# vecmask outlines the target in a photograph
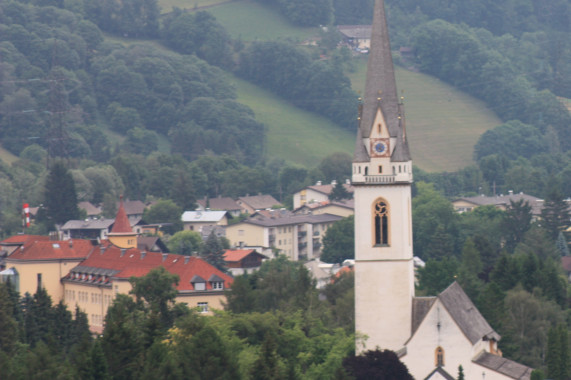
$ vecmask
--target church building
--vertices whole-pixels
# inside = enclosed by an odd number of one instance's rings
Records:
[[[411,187],[413,180],[411,155],[408,144],[403,103],[397,91],[383,0],[376,0],[375,5],[366,85],[363,103],[359,111],[359,122],[352,171],[355,205],[355,308],[356,332],[366,336],[366,341],[357,341],[357,352],[376,348],[393,350],[397,353],[415,379],[455,379],[458,375],[458,367],[462,365],[466,379],[502,380],[507,379],[529,379],[532,369],[502,357],[497,345],[500,338],[483,317],[456,281],[436,297],[415,297],[413,256]]]

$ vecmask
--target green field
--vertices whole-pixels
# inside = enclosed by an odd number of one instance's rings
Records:
[[[345,130],[328,120],[315,114],[301,110],[289,104],[273,94],[239,78],[230,76],[232,83],[237,87],[238,101],[252,108],[256,115],[256,119],[266,125],[267,139],[265,159],[282,158],[289,162],[311,167],[316,166],[323,157],[335,152],[346,152],[352,154],[355,135],[351,131]]]
[[[303,28],[292,25],[287,19],[270,7],[261,4],[252,0],[244,0],[225,2],[222,0],[160,0],[159,4],[164,12],[175,6],[182,9],[194,9],[195,4],[208,7],[199,10],[205,10],[214,15],[219,22],[223,25],[233,38],[245,41],[266,40],[271,40],[287,38],[297,41],[302,41],[315,35],[317,30],[316,28]],[[208,5],[219,4],[221,5],[210,6]]]
[[[406,119],[409,142],[414,164],[427,171],[454,171],[473,163],[473,147],[479,138],[485,131],[501,124],[501,120],[480,101],[431,76],[413,72],[396,67],[397,86],[400,92],[404,90]],[[362,58],[357,66],[357,71],[350,76],[354,89],[363,93],[366,73],[366,60]]]

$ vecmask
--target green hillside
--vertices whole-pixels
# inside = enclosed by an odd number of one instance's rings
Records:
[[[214,15],[217,19],[233,37],[244,41],[267,40],[273,40],[286,38],[301,41],[313,36],[316,34],[316,28],[307,28],[294,26],[283,16],[271,8],[252,0],[236,0],[232,1],[218,0],[160,0],[159,3],[163,13],[171,11],[173,7],[190,10],[204,10]]]
[[[257,86],[236,77],[231,77],[238,93],[238,101],[251,107],[254,111],[258,120],[266,125],[267,131],[265,158],[269,159],[274,158],[281,158],[291,162],[311,167],[315,166],[324,157],[334,152],[343,152],[352,153],[354,145],[354,134],[347,130],[342,128],[323,117],[300,109],[290,104],[273,94]]]
[[[407,131],[414,164],[427,171],[453,171],[466,166],[473,162],[472,158],[473,148],[481,134],[487,130],[501,124],[501,120],[480,101],[460,91],[436,78],[396,67],[397,86],[405,98],[405,114],[407,122]],[[363,93],[365,84],[366,68],[366,59],[361,59],[355,72],[350,75],[354,90]]]

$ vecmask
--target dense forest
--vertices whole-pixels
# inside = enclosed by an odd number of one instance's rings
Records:
[[[273,92],[297,106],[326,116],[345,128],[354,129],[358,102],[345,73],[351,68],[350,55],[334,50],[339,37],[331,31],[316,48],[301,47],[290,41],[245,42],[234,40],[210,13],[176,10],[161,17],[157,1],[9,0],[0,3],[0,144],[20,159],[12,164],[0,163],[0,236],[8,236],[21,231],[20,204],[48,205],[60,182],[51,178],[59,164],[66,163],[60,178],[73,178],[77,199],[102,204],[110,217],[121,193],[130,199],[161,200],[160,209],[146,215],[150,221],[193,208],[197,197],[269,193],[290,206],[292,193],[312,182],[349,179],[351,156],[334,153],[310,169],[272,158],[265,149],[265,129],[249,108],[236,102],[235,91],[224,75],[228,70]],[[495,329],[504,337],[500,346],[506,356],[532,366],[545,368],[553,378],[568,378],[569,358],[553,353],[564,352],[569,320],[569,288],[558,260],[568,253],[566,236],[559,232],[569,225],[563,200],[571,195],[571,116],[557,97],[571,98],[571,4],[570,0],[536,1],[386,0],[395,62],[439,78],[484,101],[502,120],[502,124],[482,135],[475,148],[474,165],[452,173],[428,173],[415,169],[413,210],[415,254],[427,262],[419,274],[418,294],[437,294],[456,277]],[[108,329],[99,341],[86,338],[79,313],[70,325],[71,313],[38,294],[21,298],[0,288],[1,311],[12,310],[6,323],[19,328],[3,329],[0,365],[18,379],[44,365],[46,378],[86,373],[85,378],[105,378],[110,372],[129,378],[234,376],[249,378],[254,372],[267,373],[269,378],[333,378],[353,347],[351,280],[325,290],[327,301],[320,301],[311,281],[299,266],[278,261],[267,265],[260,274],[236,279],[226,312],[208,320],[175,305],[160,324],[147,304],[120,297],[107,318]],[[262,1],[300,26],[369,23],[373,0]],[[510,190],[544,198],[546,207],[541,223],[534,222],[525,204],[511,204],[506,212],[486,207],[458,216],[448,200],[463,195],[506,193]],[[331,262],[348,257],[352,224],[346,220],[332,228],[324,249]],[[191,374],[192,368],[179,362],[189,352],[223,359],[232,366],[205,366],[213,373]],[[293,290],[258,286],[267,275],[279,279],[287,274]],[[60,323],[35,321],[33,302]],[[55,220],[35,225],[29,232],[46,234]],[[413,61],[398,56],[399,47],[413,47],[415,54]],[[219,343],[206,347],[197,344],[198,337]],[[61,320],[77,331],[62,331]],[[524,305],[526,313],[517,315],[513,310]],[[153,358],[152,369],[145,367],[145,358]]]

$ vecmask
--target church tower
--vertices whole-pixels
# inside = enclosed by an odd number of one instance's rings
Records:
[[[375,0],[370,51],[365,92],[362,106],[359,113],[359,121],[353,165],[352,181],[354,186],[355,212],[355,295],[356,331],[368,336],[365,349],[390,349],[395,351],[402,348],[411,335],[412,302],[414,295],[414,271],[413,262],[411,201],[412,163],[408,146],[402,102],[398,98],[383,0]],[[358,353],[363,348],[357,347]]]

